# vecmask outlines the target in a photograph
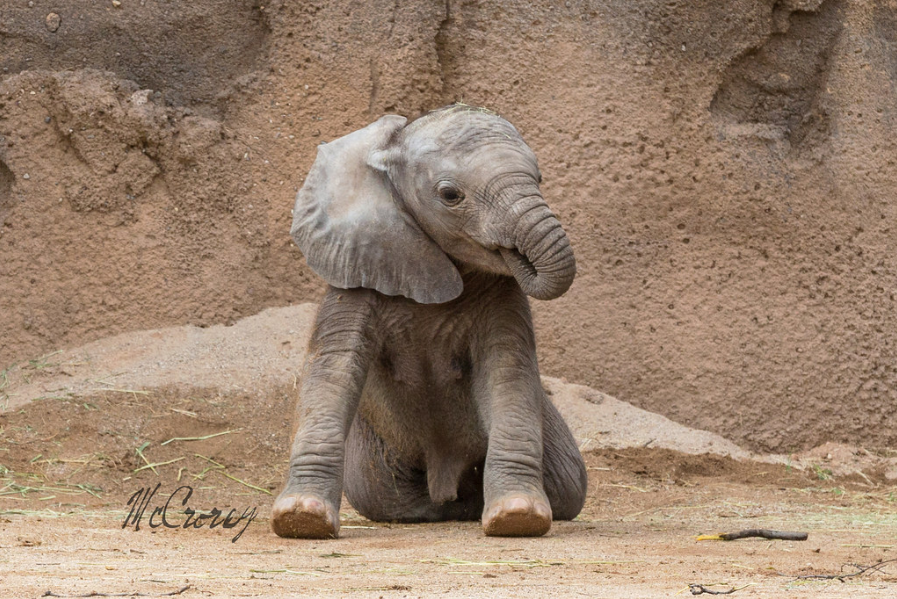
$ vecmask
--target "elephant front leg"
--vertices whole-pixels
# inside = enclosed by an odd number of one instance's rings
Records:
[[[339,512],[342,493],[346,438],[356,411],[366,375],[367,359],[362,318],[341,306],[343,315],[336,314],[325,297],[306,362],[297,409],[297,426],[292,445],[288,478],[285,486],[272,507],[272,529],[281,537],[304,538],[335,538],[340,531]]]
[[[549,531],[552,521],[552,511],[543,486],[543,454],[541,390],[534,350],[526,351],[532,344],[516,344],[492,346],[485,363],[486,369],[478,383],[478,391],[481,414],[488,432],[488,446],[484,472],[484,507],[482,522],[485,533],[491,536],[541,536]]]
[[[345,420],[351,421],[357,401],[330,388],[326,393],[309,391],[304,388],[300,402],[299,424],[292,447],[287,483],[272,507],[272,527],[277,536],[294,538],[336,538],[339,531],[339,513],[343,482],[344,450],[347,426]],[[315,373],[315,364],[311,364],[311,375]]]

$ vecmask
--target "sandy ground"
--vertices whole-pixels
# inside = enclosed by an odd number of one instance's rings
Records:
[[[702,584],[713,590],[738,589],[734,596],[845,597],[893,597],[897,591],[897,562],[886,564],[878,571],[842,581],[803,579],[799,576],[851,573],[854,563],[865,566],[896,558],[897,514],[893,489],[834,480],[822,481],[807,472],[725,458],[691,457],[661,449],[589,452],[590,491],[586,508],[577,521],[556,523],[547,537],[534,539],[486,538],[477,523],[390,525],[367,522],[344,505],[342,538],[328,541],[281,540],[268,530],[269,497],[223,478],[198,482],[190,505],[196,509],[259,506],[260,514],[235,543],[232,531],[181,529],[122,528],[128,491],[158,479],[151,476],[127,485],[127,492],[102,493],[103,500],[84,494],[47,500],[6,495],[0,501],[0,572],[6,597],[76,596],[94,593],[158,596],[185,588],[183,597],[356,596],[360,597],[501,596],[673,597],[689,595],[688,584]],[[750,539],[728,542],[696,541],[694,535],[759,527],[806,531],[810,538],[803,543]],[[168,470],[161,473],[166,497],[176,488]],[[183,523],[183,513],[169,519]]]
[[[655,597],[689,593],[688,584],[727,583],[740,596],[845,596],[870,597],[891,597],[897,590],[897,562],[843,581],[802,579],[798,576],[852,573],[851,564],[870,565],[896,557],[897,505],[893,457],[833,443],[793,456],[754,455],[715,435],[688,428],[584,386],[544,377],[543,384],[572,427],[589,466],[590,486],[586,508],[575,522],[557,522],[548,536],[540,539],[486,539],[478,523],[391,525],[365,521],[344,502],[342,538],[330,541],[280,540],[269,529],[270,506],[286,472],[290,414],[295,395],[295,365],[300,363],[314,307],[303,305],[266,311],[229,327],[179,327],[124,334],[19,364],[0,378],[0,571],[4,597],[75,596],[93,593],[158,596],[185,588],[183,596],[236,596],[353,595],[374,597],[463,596],[526,596]],[[151,527],[149,516],[183,485],[193,488],[188,502],[182,488],[171,502],[169,523],[184,525],[188,508],[207,514],[214,508],[245,518],[229,530],[205,520],[199,528]],[[744,529],[765,528],[809,532],[807,542],[753,540],[696,542],[695,535]],[[138,530],[127,519],[134,493],[158,486]]]

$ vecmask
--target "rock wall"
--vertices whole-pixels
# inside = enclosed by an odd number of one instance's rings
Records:
[[[897,2],[862,0],[632,0],[507,3],[496,1],[253,2],[222,0],[198,3],[126,0],[120,2],[5,2],[0,25],[0,365],[119,332],[175,324],[229,323],[267,307],[316,299],[323,288],[288,237],[291,205],[320,141],[336,138],[390,111],[410,116],[455,101],[488,106],[515,123],[539,157],[546,197],[564,223],[576,250],[581,273],[568,294],[554,302],[533,302],[544,373],[582,382],[693,427],[715,431],[754,449],[787,452],[831,440],[880,447],[897,442],[897,320],[894,301],[897,165]]]

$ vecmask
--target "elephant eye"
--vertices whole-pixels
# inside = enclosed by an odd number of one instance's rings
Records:
[[[452,184],[447,182],[442,182],[437,185],[437,194],[442,202],[448,205],[456,205],[465,198],[464,193]]]

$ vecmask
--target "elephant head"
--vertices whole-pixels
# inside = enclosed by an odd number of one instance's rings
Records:
[[[514,277],[524,292],[537,299],[553,299],[568,290],[576,273],[575,258],[564,230],[543,199],[539,187],[541,178],[535,155],[511,124],[489,111],[455,104],[408,123],[404,117],[389,115],[360,130],[318,147],[318,156],[296,200],[291,235],[304,254],[311,268],[336,288],[367,287],[388,295],[401,295],[422,303],[443,303],[458,297],[464,289],[460,271],[480,270]]]

